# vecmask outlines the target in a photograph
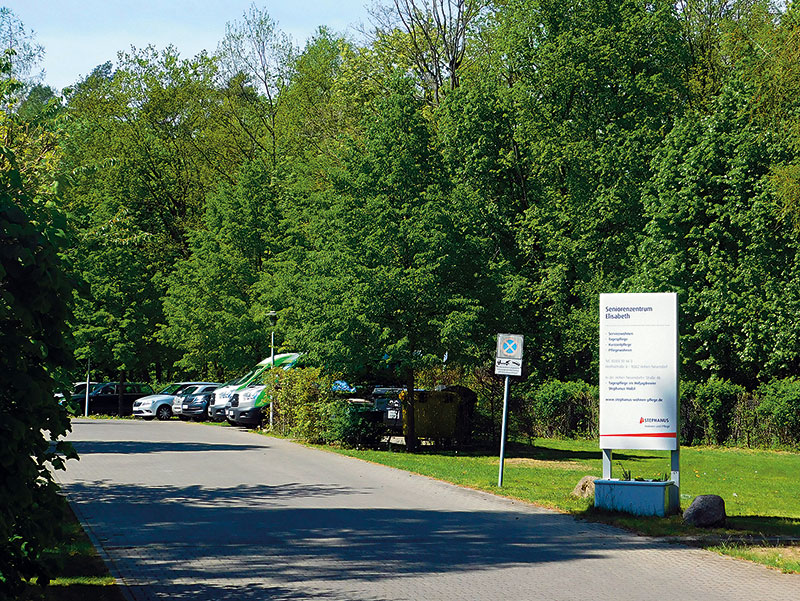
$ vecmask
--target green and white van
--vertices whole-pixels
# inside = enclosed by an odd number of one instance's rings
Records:
[[[244,390],[251,384],[261,384],[260,376],[272,366],[272,358],[268,357],[256,365],[253,369],[242,376],[231,381],[216,389],[208,408],[209,418],[215,421],[224,421],[226,417],[226,407],[233,396]],[[275,355],[275,367],[281,367],[294,365],[300,356],[297,352]]]

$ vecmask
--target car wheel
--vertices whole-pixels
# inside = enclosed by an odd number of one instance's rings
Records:
[[[172,411],[170,406],[166,405],[162,405],[157,408],[156,414],[156,418],[161,421],[166,420],[172,417]]]

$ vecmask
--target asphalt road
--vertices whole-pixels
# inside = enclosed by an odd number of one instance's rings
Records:
[[[131,600],[180,599],[227,601],[317,599],[346,600],[591,600],[638,601],[671,599],[707,601],[800,600],[800,578],[712,553],[635,536],[605,525],[580,522],[570,517],[399,471],[235,429],[176,422],[75,420],[71,438],[82,458],[57,475],[75,508]]]

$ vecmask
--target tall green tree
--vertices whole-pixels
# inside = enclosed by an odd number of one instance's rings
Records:
[[[160,52],[151,47],[120,55],[119,69],[104,64],[72,89],[68,98],[68,124],[62,168],[66,180],[65,205],[70,214],[79,244],[72,249],[75,267],[88,284],[87,294],[77,299],[75,331],[80,359],[90,357],[99,372],[111,377],[134,374],[141,379],[154,371],[158,380],[177,357],[157,339],[158,324],[164,323],[161,301],[167,290],[166,276],[173,271],[175,263],[188,255],[189,234],[199,223],[204,210],[205,198],[221,181],[230,181],[240,162],[241,133],[220,129],[217,118],[225,108],[225,99],[216,86],[216,66],[205,54],[183,61],[173,47]]]
[[[746,109],[750,92],[737,81],[725,86],[710,116],[691,115],[679,121],[664,141],[654,162],[656,171],[645,198],[647,224],[639,256],[641,271],[628,285],[648,290],[678,291],[681,307],[681,342],[684,374],[690,379],[702,380],[714,376],[750,387],[774,377],[785,377],[795,373],[800,363],[800,350],[795,333],[800,302],[800,265],[797,239],[791,229],[783,226],[775,210],[775,201],[769,179],[770,165],[791,155],[778,138],[762,131],[750,118]]]
[[[59,253],[66,241],[64,216],[56,209],[54,179],[58,148],[51,131],[25,122],[11,112],[3,110],[0,114],[0,438],[3,442],[3,459],[0,463],[0,598],[20,598],[26,580],[36,577],[45,585],[49,579],[42,559],[42,551],[53,542],[64,510],[51,469],[64,469],[63,454],[74,455],[61,439],[69,429],[69,418],[53,397],[57,386],[56,375],[72,366],[70,342],[67,325],[70,315],[69,300],[73,286]],[[22,86],[10,77],[11,65],[7,56],[0,60],[0,105],[13,108],[15,95]]]
[[[364,143],[355,143],[343,162],[343,168],[332,175],[333,189],[317,196],[316,213],[310,224],[315,233],[294,281],[298,288],[293,304],[284,311],[284,323],[290,333],[290,341],[329,368],[351,374],[388,366],[407,389],[408,445],[413,448],[416,442],[413,414],[416,369],[442,361],[445,354],[455,359],[468,355],[473,337],[481,331],[478,322],[482,310],[473,293],[481,284],[479,252],[470,244],[476,240],[469,224],[461,222],[426,119],[412,83],[406,79],[396,79],[391,95],[377,102],[375,117],[367,124]]]
[[[681,39],[681,26],[672,2],[557,2],[549,0],[518,0],[505,5],[496,15],[502,26],[494,39],[505,46],[498,56],[508,57],[515,111],[514,136],[525,168],[526,206],[518,222],[517,245],[521,252],[522,278],[514,279],[521,310],[530,317],[526,332],[541,348],[532,368],[563,378],[590,377],[597,360],[597,293],[616,289],[635,268],[637,235],[643,228],[641,186],[651,176],[650,159],[685,102],[685,47]]]
[[[161,339],[180,353],[181,357],[177,364],[180,368],[221,378],[252,365],[267,356],[269,347],[269,323],[265,313],[274,308],[263,305],[259,288],[260,280],[272,256],[276,254],[284,191],[274,172],[265,169],[261,161],[245,164],[238,176],[236,185],[222,184],[219,189],[208,197],[203,223],[191,236],[190,256],[178,264],[173,274],[168,277],[169,288],[164,298],[165,323],[160,332]]]

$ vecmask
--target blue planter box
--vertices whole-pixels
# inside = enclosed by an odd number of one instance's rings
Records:
[[[595,481],[595,507],[628,513],[640,516],[658,516],[663,517],[679,511],[679,489],[673,481],[661,482],[635,481],[627,481],[612,479],[601,479]]]

